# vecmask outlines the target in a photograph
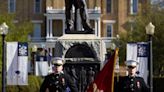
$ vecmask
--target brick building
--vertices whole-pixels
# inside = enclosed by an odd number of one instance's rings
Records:
[[[13,23],[20,23],[27,20],[34,24],[33,32],[31,35],[31,46],[36,45],[38,49],[39,48],[47,48],[50,52],[54,53],[55,45],[55,43],[59,37],[61,37],[65,35],[65,8],[65,4],[64,0],[0,0],[0,12],[1,14],[5,13],[14,14],[16,15],[16,17],[13,21]],[[126,32],[125,24],[129,23],[133,24],[133,16],[138,15],[136,14],[140,13],[145,10],[145,4],[150,0],[86,0],[88,12],[89,20],[91,24],[92,28],[96,29],[94,30],[96,31],[92,34],[96,37],[97,37],[105,42],[106,48],[111,48],[111,43],[110,45],[111,40],[115,38],[118,33],[122,32]],[[83,29],[81,25],[78,25],[81,31]],[[77,20],[80,21],[80,19]]]
[[[16,14],[16,19],[15,17],[14,23],[17,23],[26,20],[32,21],[30,22],[34,24],[34,31],[32,35],[32,38],[39,40],[46,39],[52,39],[56,37],[62,36],[64,34],[65,24],[65,5],[64,0],[0,0],[0,13],[11,13]],[[125,23],[129,21],[130,20],[132,16],[136,15],[142,10],[144,10],[144,4],[145,4],[147,0],[86,0],[87,6],[88,7],[89,19],[91,23],[93,28],[96,30],[95,35],[103,38],[107,38],[107,39],[115,37],[119,32],[124,31],[125,31],[124,27]]]

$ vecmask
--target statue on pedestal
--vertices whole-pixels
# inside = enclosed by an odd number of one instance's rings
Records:
[[[79,84],[80,82],[79,88],[79,92],[85,92],[87,84],[86,71],[82,65],[81,70],[79,74]]]
[[[94,31],[90,26],[88,19],[87,9],[85,0],[65,0],[65,4],[66,10],[65,9],[66,20],[66,24],[67,28],[66,29],[66,33],[72,31],[77,31],[76,26],[76,21],[77,23],[76,18],[77,11],[79,8],[81,18],[82,24],[83,27],[85,32],[83,33],[89,33],[89,34],[94,32]],[[73,4],[75,8],[75,21],[73,21],[72,10]]]
[[[87,78],[88,85],[92,83],[94,80],[95,76],[95,72],[92,67],[89,67],[88,74],[87,73],[88,80]]]

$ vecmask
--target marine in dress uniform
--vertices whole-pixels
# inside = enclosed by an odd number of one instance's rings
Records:
[[[128,60],[127,62],[126,60],[126,64],[128,68],[128,76],[127,76],[120,78],[120,79],[116,87],[115,88],[115,92],[149,92],[149,88],[148,87],[145,83],[143,78],[141,77],[137,77],[136,74],[136,67],[138,63],[136,61],[132,60]]]
[[[52,59],[52,64],[54,65],[53,70],[54,72],[53,73],[46,76],[40,88],[40,92],[47,92],[48,89],[48,92],[67,92],[69,90],[72,92],[78,92],[77,88],[75,84],[68,74],[67,74],[63,72],[63,67],[64,61],[63,59],[59,57],[56,57]]]

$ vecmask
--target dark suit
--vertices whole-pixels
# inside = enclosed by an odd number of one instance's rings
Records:
[[[145,83],[143,78],[139,77],[131,77],[128,76],[120,78],[118,83],[116,83],[115,88],[115,92],[149,92],[149,90],[146,84]]]
[[[71,79],[70,76],[66,75],[68,74],[61,73],[59,74],[51,74],[46,76],[40,88],[40,92],[46,92],[46,91],[48,88],[49,92],[67,92],[65,91],[69,88],[71,91],[72,92],[78,92],[77,88],[75,84]]]

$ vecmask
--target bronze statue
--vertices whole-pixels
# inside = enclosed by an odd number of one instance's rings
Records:
[[[80,14],[82,22],[82,25],[85,31],[85,33],[93,33],[94,30],[91,28],[87,17],[88,17],[87,14],[87,9],[85,0],[65,0],[65,4],[66,10],[65,9],[66,21],[66,25],[67,27],[66,31],[71,31],[76,30],[77,31],[74,26],[74,22],[72,18],[73,18],[72,15],[72,6],[74,5],[75,6],[75,10],[79,9],[80,10]],[[75,24],[76,26],[76,23]]]
[[[95,72],[92,67],[89,67],[88,76],[88,80],[87,78],[88,85],[92,83],[94,81],[95,73]]]
[[[82,65],[81,70],[79,73],[79,84],[80,82],[79,88],[79,92],[85,92],[87,84],[87,80],[86,75],[87,77],[86,71]]]

